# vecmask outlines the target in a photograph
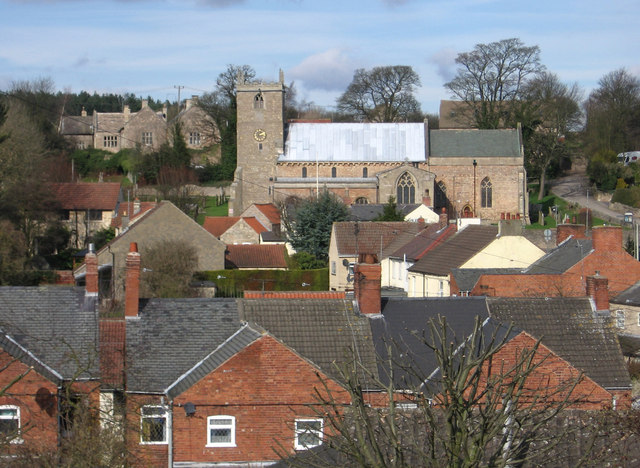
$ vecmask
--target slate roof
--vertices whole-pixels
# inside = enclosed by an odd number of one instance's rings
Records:
[[[592,241],[587,239],[578,239],[568,238],[558,246],[532,264],[522,272],[526,274],[562,274],[572,267],[592,252]]]
[[[211,353],[241,329],[242,325],[238,316],[238,309],[235,299],[188,298],[188,299],[140,299],[139,318],[127,319],[127,350],[128,355],[127,384],[129,392],[162,393],[197,364],[209,357]]]
[[[284,244],[259,245],[257,244],[243,244],[231,245],[226,246],[227,250],[225,256],[226,268],[287,268],[286,255],[286,248]]]
[[[72,379],[79,373],[80,380],[97,378],[99,374],[99,366],[97,360],[97,346],[98,324],[95,297],[85,297],[85,288],[47,286],[45,287],[0,287],[0,344],[7,352],[29,364],[46,377],[55,382]]]
[[[483,249],[496,238],[498,230],[496,226],[470,225],[458,232],[443,243],[439,244],[422,256],[418,262],[408,269],[409,271],[440,276],[446,276],[455,268],[459,267]]]
[[[382,315],[371,319],[371,327],[376,350],[381,359],[379,361],[379,374],[384,383],[389,383],[389,371],[387,367],[387,346],[390,345],[397,354],[395,361],[418,369],[418,374],[425,379],[437,369],[438,364],[434,354],[428,350],[423,341],[432,342],[427,323],[432,320],[437,320],[440,315],[446,318],[450,333],[449,337],[460,342],[473,332],[477,316],[483,322],[489,317],[484,297],[467,297],[463,298],[447,297],[445,298],[394,298],[384,299],[382,303]],[[415,388],[419,381],[400,367],[395,367],[394,372],[394,383],[401,389]]]
[[[100,182],[102,183],[57,183],[51,184],[52,191],[59,204],[60,208],[68,210],[91,210],[112,211],[116,210],[121,195],[120,183]]]
[[[332,226],[335,233],[335,241],[339,256],[355,256],[359,253],[374,253],[378,254],[396,238],[401,233],[415,235],[420,228],[417,223],[405,222],[337,222]]]
[[[426,145],[425,136],[425,125],[421,123],[293,123],[289,125],[284,152],[279,158],[279,162],[302,161],[359,161],[402,162],[407,161],[424,162]]]
[[[61,135],[93,135],[93,116],[87,116],[66,116],[62,118],[61,125]]]
[[[440,130],[429,130],[429,157],[471,157],[475,158],[492,157],[522,157],[520,133],[517,129],[496,129],[492,130],[464,129],[444,129]]]
[[[522,269],[502,268],[467,268],[463,269],[455,268],[451,270],[451,274],[455,281],[460,291],[471,291],[478,281],[481,276],[485,274],[495,275],[506,274],[516,274],[521,273]]]
[[[349,221],[372,221],[383,213],[385,204],[355,204],[348,206],[349,212]],[[420,206],[420,204],[398,204],[396,207],[399,212],[406,216]]]
[[[402,258],[406,255],[407,260],[413,261],[419,260],[429,249],[433,248],[443,242],[456,232],[456,226],[451,224],[442,229],[439,224],[432,224],[413,237],[410,241],[389,255],[393,258]]]
[[[614,331],[594,315],[591,303],[588,298],[568,298],[564,297],[546,298],[498,298],[488,297],[487,303],[491,317],[506,323],[511,323],[542,341],[544,345],[605,388],[629,388],[631,384],[629,375]]]
[[[623,305],[640,306],[640,281],[639,281],[609,300],[612,303]]]
[[[368,318],[355,314],[352,300],[340,299],[240,299],[240,315],[243,320],[256,323],[263,327],[276,338],[316,365],[329,376],[340,379],[333,362],[345,362],[345,359],[352,359],[355,354],[365,366],[375,374],[377,366]]]
[[[120,203],[116,216],[112,218],[111,222],[111,226],[116,227],[122,227],[122,219],[125,214],[129,217],[129,222],[132,223],[142,216],[147,212],[156,207],[159,204],[156,202],[140,202],[140,211],[134,214],[134,201],[124,202]]]

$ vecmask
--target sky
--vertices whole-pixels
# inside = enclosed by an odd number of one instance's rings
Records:
[[[181,98],[213,91],[217,76],[230,64],[251,64],[260,79],[276,82],[280,68],[284,71],[286,84],[294,82],[299,100],[330,108],[352,80],[355,69],[391,65],[410,65],[420,76],[421,86],[415,93],[423,112],[437,113],[440,100],[452,97],[443,85],[456,74],[456,54],[472,50],[476,44],[518,37],[528,46],[540,46],[542,63],[565,83],[579,83],[586,97],[603,75],[622,67],[640,77],[640,3],[636,0],[548,0],[524,1],[480,0],[21,0],[0,0],[0,90],[9,91],[13,82],[50,78],[58,91],[110,93],[133,93],[138,96],[175,101],[180,87]]]

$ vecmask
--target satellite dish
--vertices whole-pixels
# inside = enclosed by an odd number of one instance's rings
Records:
[[[545,229],[543,233],[545,241],[548,242],[550,241],[552,237],[552,233],[550,229]]]

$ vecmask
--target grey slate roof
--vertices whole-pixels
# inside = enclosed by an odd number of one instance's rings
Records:
[[[569,238],[547,254],[539,259],[523,271],[523,273],[530,274],[562,274],[592,252],[592,241],[587,239],[577,239]]]
[[[640,306],[640,281],[623,291],[613,298],[612,297],[609,302],[622,305]]]
[[[284,154],[280,155],[279,162],[302,161],[314,162],[343,161],[398,162],[411,161],[424,162],[426,158],[425,125],[421,123],[293,123],[289,125]]]
[[[444,298],[390,298],[382,301],[382,316],[371,318],[371,327],[376,350],[381,358],[379,362],[379,374],[384,383],[389,383],[389,371],[387,367],[387,346],[390,345],[395,353],[395,363],[403,363],[417,369],[419,376],[425,379],[437,369],[438,364],[434,354],[425,346],[424,341],[431,342],[428,324],[430,320],[437,320],[439,316],[445,317],[450,331],[450,338],[458,342],[464,340],[474,329],[476,317],[483,322],[489,317],[484,297],[467,297],[463,298],[448,297]],[[394,369],[394,382],[398,388],[413,389],[419,384],[418,380],[399,366]]]
[[[451,274],[455,281],[460,291],[471,291],[477,283],[481,275],[488,274],[494,275],[505,274],[516,274],[521,272],[521,269],[501,268],[468,268],[462,269],[456,268],[451,271]]]
[[[486,300],[492,317],[506,323],[511,323],[542,341],[544,345],[605,388],[628,388],[632,384],[614,331],[594,315],[591,303],[588,298],[490,298]]]
[[[263,335],[261,331],[253,328],[248,325],[245,325],[220,345],[206,357],[180,377],[169,388],[167,392],[168,397],[172,398],[176,397],[213,371],[241,350],[258,339]]]
[[[76,377],[82,380],[100,377],[97,356],[98,346],[97,342],[98,326],[95,297],[85,297],[85,288],[76,288],[48,286],[46,287],[0,287],[0,344],[7,352],[34,367],[37,371],[53,381],[58,382]]]
[[[385,204],[354,204],[349,206],[349,221],[372,221],[383,213]],[[420,206],[420,204],[398,204],[396,209],[406,216]]]
[[[438,245],[428,252],[415,264],[409,268],[409,271],[440,276],[446,276],[455,268],[459,267],[483,249],[491,242],[495,240],[498,230],[496,226],[470,225],[463,230],[454,235],[445,242]]]
[[[439,224],[433,224],[428,226],[399,248],[390,253],[390,257],[403,259],[406,255],[407,260],[412,261],[418,260],[424,253],[427,248],[434,247],[436,243],[443,242],[451,233],[455,232],[453,225],[449,225],[442,229]]]
[[[522,157],[520,136],[518,129],[479,130],[475,129],[444,129],[440,130],[430,130],[429,135],[430,157],[471,157],[475,158],[490,157]]]
[[[208,369],[220,356],[211,357],[211,353],[224,343],[242,327],[238,314],[237,304],[234,299],[187,298],[189,299],[158,299],[140,300],[139,318],[127,319],[127,344],[128,354],[127,383],[129,392],[162,393],[188,371],[193,369],[195,365],[208,358],[207,363],[203,363],[201,369]],[[181,384],[193,383],[193,377]],[[183,389],[179,384],[175,390]]]
[[[66,116],[62,118],[61,125],[61,135],[93,135],[93,116]]]
[[[278,339],[312,362],[328,375],[334,378],[340,378],[334,367],[334,362],[345,362],[345,359],[352,359],[355,354],[366,367],[374,372],[377,367],[374,347],[371,338],[371,332],[367,317],[355,314],[352,300],[334,299],[299,299],[240,299],[240,313],[243,320],[257,323]]]

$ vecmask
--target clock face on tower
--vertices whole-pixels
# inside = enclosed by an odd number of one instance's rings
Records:
[[[261,129],[257,129],[254,133],[254,138],[255,140],[260,142],[265,140],[267,136],[267,134],[265,130]]]

